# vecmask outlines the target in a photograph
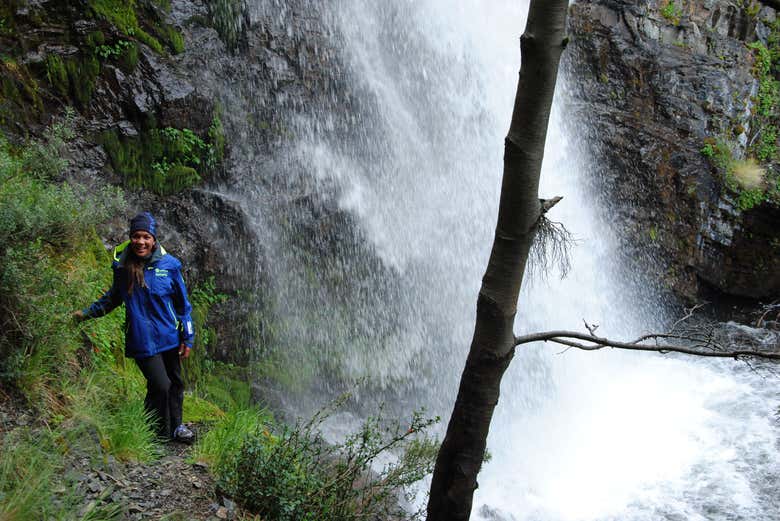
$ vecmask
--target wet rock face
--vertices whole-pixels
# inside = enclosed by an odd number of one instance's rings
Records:
[[[593,157],[592,166],[603,187],[601,205],[621,230],[625,253],[642,269],[659,271],[667,287],[686,299],[694,299],[705,284],[723,293],[760,298],[780,294],[780,252],[775,244],[780,226],[777,209],[766,203],[743,213],[725,188],[723,176],[701,152],[706,140],[726,136],[738,145],[743,155],[753,121],[751,111],[758,84],[753,74],[754,55],[745,44],[766,37],[767,29],[759,19],[774,16],[766,7],[757,18],[727,2],[716,0],[687,1],[676,13],[662,12],[665,2],[630,0],[582,0],[572,5],[570,17],[570,44],[564,60],[570,87],[569,108],[581,123],[574,133]]]

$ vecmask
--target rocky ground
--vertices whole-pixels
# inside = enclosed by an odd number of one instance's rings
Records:
[[[204,464],[188,462],[191,446],[171,442],[160,445],[161,454],[157,460],[149,463],[123,462],[111,456],[96,458],[97,449],[90,455],[78,450],[67,456],[61,486],[53,491],[56,497],[76,492],[83,495],[83,504],[73,517],[79,519],[88,518],[90,513],[98,505],[112,504],[117,506],[119,513],[117,519],[134,521],[145,520],[167,520],[171,521],[202,520],[214,521],[242,518],[242,513],[230,499],[217,494],[214,481]],[[34,412],[26,409],[14,398],[0,389],[0,441],[15,429],[27,427],[37,428],[38,420]],[[201,426],[192,426],[198,435],[204,434]]]

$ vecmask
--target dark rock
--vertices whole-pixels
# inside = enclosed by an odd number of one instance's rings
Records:
[[[726,1],[697,1],[688,3],[678,26],[663,17],[654,3],[632,0],[585,0],[573,4],[570,19],[571,43],[564,59],[572,90],[570,107],[581,121],[587,121],[587,130],[579,135],[594,159],[593,167],[605,188],[601,204],[621,229],[627,259],[635,259],[638,269],[647,270],[648,264],[657,265],[667,287],[684,298],[695,299],[705,283],[724,293],[760,298],[780,294],[780,250],[772,245],[780,230],[777,208],[766,204],[743,213],[732,202],[721,175],[700,152],[706,139],[732,135],[744,154],[748,132],[754,123],[751,112],[758,81],[752,75],[754,57],[745,44],[766,36],[766,26]],[[761,259],[761,266],[751,266],[751,258]]]

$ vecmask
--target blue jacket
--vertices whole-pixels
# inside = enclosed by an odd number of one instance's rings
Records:
[[[113,272],[113,283],[110,289],[98,300],[83,311],[86,318],[95,318],[105,315],[124,302],[126,310],[125,335],[125,356],[135,358],[146,358],[177,347],[182,343],[191,348],[194,336],[194,329],[191,317],[192,308],[187,296],[187,292],[181,273],[181,262],[158,245],[144,268],[144,276],[146,287],[135,286],[131,294],[127,293],[128,273],[125,267],[125,261],[130,252],[128,240],[114,249]]]

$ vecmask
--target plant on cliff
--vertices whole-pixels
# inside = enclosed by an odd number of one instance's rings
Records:
[[[682,14],[682,9],[675,0],[667,0],[663,7],[660,8],[660,13],[666,20],[675,25],[679,25],[681,20]]]
[[[96,16],[105,20],[112,24],[125,36],[136,39],[145,44],[159,54],[164,54],[163,41],[174,54],[182,53],[184,47],[183,38],[178,30],[166,23],[157,13],[158,8],[166,11],[170,9],[170,4],[166,2],[149,0],[131,0],[127,1],[113,0],[88,0],[89,7]]]
[[[777,153],[777,126],[780,119],[780,83],[775,76],[777,72],[775,63],[776,57],[776,49],[771,50],[759,41],[747,45],[754,53],[755,60],[753,71],[759,82],[759,90],[755,99],[754,116],[754,131],[751,140],[751,149],[758,159],[763,162],[773,161]]]
[[[733,157],[731,148],[725,140],[714,140],[708,138],[701,150],[702,154],[710,160],[711,164],[720,170],[723,176],[723,189],[735,195],[736,199],[736,206],[742,211],[747,211],[766,201],[774,201],[771,191],[764,190],[767,185],[772,186],[768,181],[766,169],[758,164],[754,159],[738,160]]]
[[[243,14],[245,7],[244,0],[215,0],[208,3],[209,9],[209,18],[205,20],[206,24],[212,26],[217,32],[229,50],[233,51],[237,48],[242,34],[244,21]]]
[[[102,134],[101,141],[115,170],[124,175],[127,185],[132,188],[146,188],[162,195],[169,195],[191,187],[201,181],[201,174],[209,171],[215,167],[217,154],[213,145],[205,141],[191,130],[167,127],[162,129],[154,128],[142,131],[138,137],[122,136],[118,130],[109,130]]]

